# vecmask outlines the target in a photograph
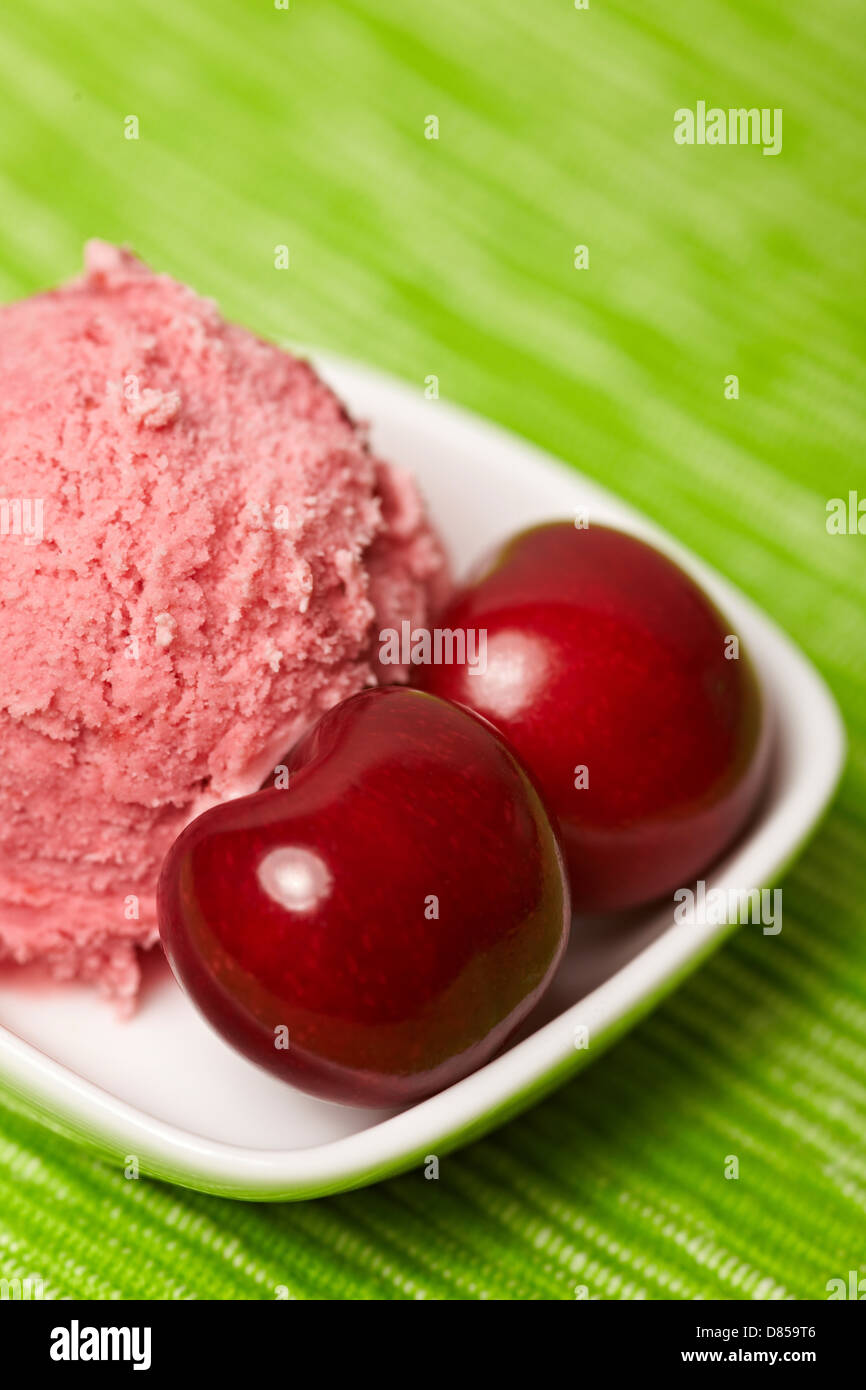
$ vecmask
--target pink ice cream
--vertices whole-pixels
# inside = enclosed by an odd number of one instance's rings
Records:
[[[310,366],[222,320],[213,304],[112,246],[93,241],[87,248],[85,275],[64,288],[0,309],[0,958],[44,962],[58,975],[95,981],[114,997],[132,997],[138,981],[136,950],[156,941],[155,882],[162,856],[182,826],[205,804],[256,789],[303,727],[334,702],[376,680],[377,633],[406,619],[421,624],[447,584],[442,550],[409,478],[373,457],[360,430]]]

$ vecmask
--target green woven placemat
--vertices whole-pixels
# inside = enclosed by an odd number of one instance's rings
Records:
[[[52,1296],[273,1298],[279,1285],[296,1297],[555,1297],[820,1297],[828,1280],[866,1269],[866,619],[866,537],[827,535],[825,501],[866,485],[862,448],[864,180],[866,20],[853,0],[794,6],[775,0],[592,1],[585,11],[568,0],[293,0],[286,11],[265,0],[32,1],[4,10],[0,55],[0,298],[17,297],[75,272],[86,236],[130,241],[149,261],[219,298],[226,313],[271,336],[328,346],[422,382],[435,372],[442,391],[544,444],[646,510],[769,609],[812,655],[839,697],[852,743],[848,771],[830,818],[784,884],[785,930],[775,939],[746,930],[666,1005],[584,1075],[519,1120],[443,1163],[438,1184],[416,1173],[346,1197],[280,1208],[237,1205],[122,1176],[54,1136],[16,1108],[0,1108],[0,1276],[40,1275]],[[783,151],[675,144],[673,111],[696,105],[783,108]],[[274,269],[274,246],[290,247],[290,270]],[[589,247],[589,269],[573,268],[578,244]],[[139,140],[124,139],[126,117],[138,117]],[[739,399],[725,399],[725,379],[739,376]],[[739,1179],[725,1179],[727,1156],[738,1156]]]

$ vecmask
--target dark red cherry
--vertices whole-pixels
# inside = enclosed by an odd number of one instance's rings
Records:
[[[535,776],[559,824],[570,875],[575,911],[627,909],[688,885],[738,834],[755,808],[768,764],[768,728],[754,669],[730,624],[691,578],[653,547],[627,534],[595,524],[583,530],[568,522],[535,527],[506,543],[452,601],[438,619],[441,628],[467,632],[467,649],[475,664],[419,666],[416,681],[424,689],[470,706],[497,726]],[[476,646],[471,629],[486,633],[486,667],[482,671]]]
[[[571,910],[560,850],[539,794],[514,754],[487,724],[454,705],[418,691],[392,687],[360,693],[327,712],[286,757],[289,787],[262,791],[209,809],[184,830],[165,859],[158,894],[161,937],[175,974],[200,1010],[229,1043],[282,1078],[319,1096],[358,1105],[405,1105],[455,1082],[492,1057],[544,992],[566,943]]]

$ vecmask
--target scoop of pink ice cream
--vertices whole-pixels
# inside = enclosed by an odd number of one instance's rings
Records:
[[[181,827],[202,805],[255,789],[303,727],[334,702],[376,680],[377,633],[406,619],[421,624],[447,584],[442,551],[410,479],[371,456],[364,435],[308,364],[222,320],[213,304],[112,246],[93,241],[87,248],[85,276],[65,287],[0,309],[0,958],[45,961],[57,975],[96,980],[115,997],[135,994],[138,978],[135,948],[156,940],[155,882],[162,856]]]

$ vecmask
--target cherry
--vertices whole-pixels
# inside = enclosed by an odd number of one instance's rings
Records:
[[[282,1078],[321,1097],[358,1105],[387,1106],[407,1104],[453,1083],[492,1057],[544,992],[566,944],[571,911],[561,852],[539,794],[514,754],[487,723],[448,702],[409,688],[367,689],[327,711],[285,759],[289,783],[215,806],[183,830],[164,861],[158,892],[161,937],[173,970],[200,1010],[229,1043]]]
[[[617,910],[639,905],[687,884],[735,838],[755,808],[768,763],[768,726],[755,673],[743,648],[728,640],[737,636],[700,588],[677,565],[640,539],[596,524],[582,530],[570,523],[552,523],[523,532],[502,546],[437,618],[443,629],[478,634],[467,650],[478,651],[486,632],[486,663],[419,666],[417,684],[483,714],[503,733],[536,778],[559,825],[570,876],[573,907],[580,912]]]

